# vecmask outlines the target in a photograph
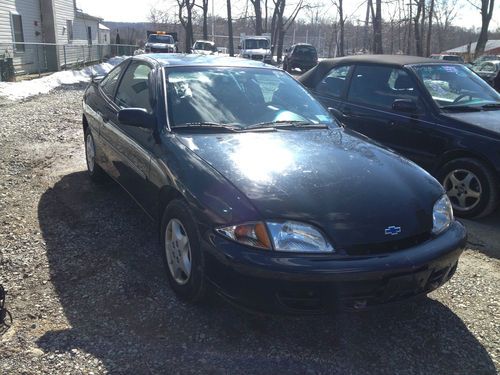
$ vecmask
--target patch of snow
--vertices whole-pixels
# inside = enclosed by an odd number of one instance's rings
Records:
[[[0,82],[0,97],[14,101],[27,98],[35,95],[44,94],[61,85],[70,84],[74,84],[82,82],[89,82],[92,75],[103,75],[109,72],[115,66],[127,58],[129,56],[120,56],[108,59],[106,62],[87,67],[80,70],[76,70],[60,71],[44,77],[31,80],[27,80],[18,82]]]

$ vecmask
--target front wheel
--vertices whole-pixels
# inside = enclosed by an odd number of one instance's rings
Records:
[[[161,237],[162,255],[170,286],[179,298],[187,302],[199,302],[204,298],[205,294],[204,260],[200,245],[199,236],[194,219],[193,219],[188,206],[183,200],[174,200],[168,204],[163,217],[161,227]]]
[[[103,169],[96,163],[96,147],[93,136],[89,128],[86,128],[84,132],[85,146],[85,154],[86,158],[87,170],[89,177],[95,182],[102,182],[105,178],[105,173]]]
[[[456,215],[465,218],[474,218],[483,217],[493,212],[496,207],[498,200],[498,186],[496,178],[493,172],[483,163],[475,159],[469,158],[458,158],[447,163],[439,170],[438,177],[449,197]]]

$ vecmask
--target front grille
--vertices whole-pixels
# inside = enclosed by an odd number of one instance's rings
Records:
[[[263,60],[263,56],[261,55],[252,55],[252,60]]]
[[[373,244],[360,244],[351,246],[345,249],[346,253],[350,255],[374,255],[394,252],[415,246],[420,244],[430,239],[431,235],[428,231],[427,232],[413,236],[401,239],[378,243]]]
[[[161,48],[151,48],[151,52],[154,53],[173,53],[173,49],[171,48],[159,49]]]

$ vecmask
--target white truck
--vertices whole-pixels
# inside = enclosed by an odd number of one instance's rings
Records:
[[[242,34],[240,38],[240,44],[237,48],[240,50],[239,57],[259,61],[270,64],[272,63],[272,57],[270,36],[266,35],[260,36],[246,36]]]

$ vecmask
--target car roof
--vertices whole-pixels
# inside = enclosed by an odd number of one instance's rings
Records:
[[[298,79],[300,82],[309,87],[317,85],[318,80],[322,79],[324,75],[334,67],[339,65],[360,64],[372,64],[385,66],[400,67],[416,64],[456,64],[459,62],[453,61],[446,61],[422,57],[403,55],[354,55],[350,56],[325,59],[320,61],[314,68],[310,70],[300,77]]]
[[[204,43],[215,44],[213,41],[203,40],[196,40],[195,43],[201,42]]]
[[[157,54],[146,54],[134,56],[133,59],[138,60],[150,60],[163,67],[197,66],[232,67],[252,67],[272,69],[277,70],[278,68],[261,62],[252,60],[226,56],[209,55],[187,54],[165,53],[159,53]]]

